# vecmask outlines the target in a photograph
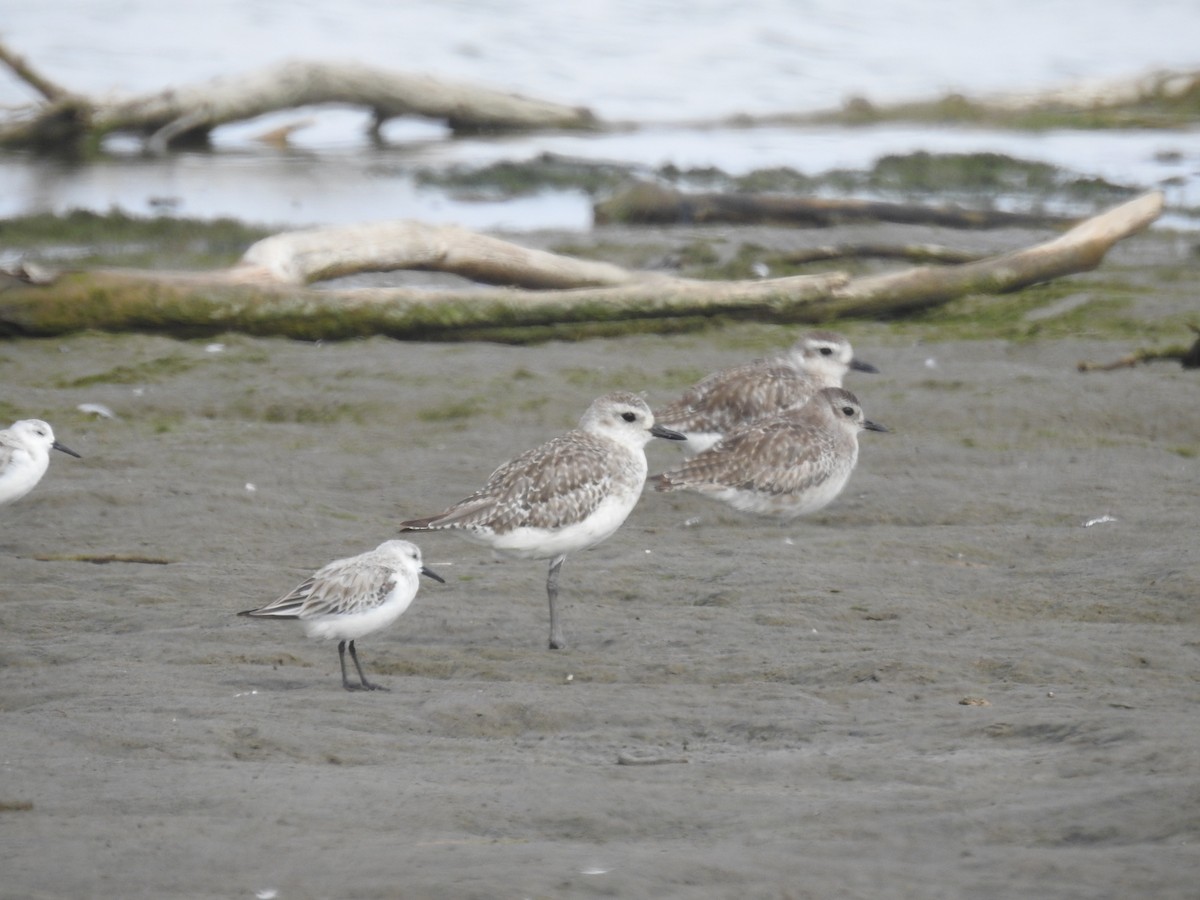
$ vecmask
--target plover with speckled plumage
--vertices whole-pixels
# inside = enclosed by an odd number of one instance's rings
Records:
[[[437,515],[401,522],[401,531],[452,530],[503,555],[518,558],[551,560],[547,581],[550,616],[550,649],[560,649],[566,646],[557,606],[559,572],[568,554],[597,545],[615,533],[637,504],[648,472],[644,446],[654,437],[681,441],[684,436],[658,425],[648,404],[635,394],[615,391],[592,402],[575,429],[526,452],[496,469],[481,489]]]
[[[837,332],[818,330],[803,334],[783,356],[762,359],[714,372],[690,387],[679,399],[655,412],[656,422],[686,435],[687,441],[680,445],[686,455],[693,456],[710,448],[731,428],[798,406],[823,387],[841,387],[847,371],[879,372],[875,366],[855,358],[849,341]]]
[[[299,620],[310,638],[339,640],[338,650],[343,685],[346,690],[388,690],[380,685],[368,681],[359,662],[355,645],[356,640],[390,625],[408,608],[417,593],[421,573],[443,583],[443,578],[423,565],[420,548],[405,540],[388,540],[372,550],[354,557],[336,560],[321,568],[296,588],[266,606],[237,613],[243,616]],[[345,655],[347,646],[358,673],[359,684],[351,683],[346,674]]]
[[[80,454],[58,442],[49,424],[41,420],[31,419],[17,421],[7,429],[0,430],[0,506],[12,502],[26,495],[37,485],[47,471],[49,463],[49,450],[54,449],[80,459]]]
[[[861,406],[854,394],[842,388],[823,388],[804,405],[732,429],[715,446],[652,480],[657,491],[689,490],[720,500],[738,510],[786,520],[824,508],[840,494],[857,463],[859,431],[888,431],[885,427],[866,419]]]

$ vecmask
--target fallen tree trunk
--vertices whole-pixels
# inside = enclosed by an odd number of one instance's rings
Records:
[[[676,330],[701,324],[718,315],[793,322],[824,322],[846,315],[890,316],[936,305],[966,294],[1004,292],[1098,266],[1112,245],[1149,225],[1162,211],[1163,194],[1155,192],[1118,206],[1045,243],[971,263],[947,267],[925,267],[853,280],[841,273],[748,281],[710,282],[612,270],[613,280],[605,286],[547,290],[476,288],[432,292],[406,288],[319,290],[297,285],[329,265],[308,255],[307,238],[282,235],[257,244],[239,266],[217,272],[179,273],[133,270],[79,272],[41,286],[18,282],[0,295],[0,337],[57,335],[86,329],[148,331],[195,337],[230,331],[325,340],[380,334],[409,339],[496,339],[522,341],[612,332],[619,322],[645,330]],[[437,240],[429,241],[413,226],[383,225],[379,233],[414,235],[418,244],[434,245],[461,236],[456,250],[472,269],[487,270],[486,261],[468,254],[471,247],[504,248],[503,259],[518,258],[533,268],[544,262],[560,281],[569,267],[562,258],[453,229],[431,229]],[[580,262],[581,284],[594,275],[594,263]],[[393,256],[422,255],[418,248],[396,247]],[[370,238],[361,228],[352,232],[360,243]],[[422,268],[433,259],[426,251]]]
[[[766,194],[732,193],[685,193],[649,183],[642,183],[593,206],[593,212],[596,223],[655,224],[710,224],[715,223],[795,225],[810,227],[825,227],[860,222],[887,222],[969,229],[1008,227],[1061,227],[1073,221],[1066,217],[930,206],[849,199],[829,199]]]
[[[96,143],[110,133],[129,133],[145,138],[149,149],[160,152],[176,143],[204,141],[216,127],[282,110],[332,103],[360,106],[372,111],[375,129],[391,117],[414,116],[442,120],[456,133],[545,129],[593,129],[598,120],[587,110],[468,84],[391,71],[353,63],[288,62],[242,76],[221,78],[197,85],[179,87],[119,101],[103,100],[72,94],[42,78],[26,61],[0,45],[0,61],[45,97],[47,102],[0,124],[0,146],[76,147]]]

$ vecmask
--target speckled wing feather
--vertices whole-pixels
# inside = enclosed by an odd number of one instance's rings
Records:
[[[711,449],[680,466],[657,477],[656,488],[662,490],[685,488],[696,490],[730,488],[772,494],[796,493],[830,478],[830,470],[820,462],[822,453],[832,453],[835,435],[826,428],[788,418],[773,417],[736,430]]]
[[[381,604],[386,596],[396,587],[397,575],[389,566],[365,563],[359,558],[335,561],[319,570],[287,594],[261,608],[240,613],[249,616],[305,619],[324,615],[365,611]]]
[[[638,480],[633,461],[624,464],[625,453],[614,458],[612,443],[582,431],[572,431],[524,453],[498,468],[483,488],[436,516],[401,523],[401,530],[482,529],[503,533],[520,527],[557,528],[580,521],[593,512],[618,481],[636,486]]]
[[[724,432],[742,423],[777,412],[813,393],[818,386],[809,376],[778,360],[762,360],[714,373],[693,386],[676,402],[655,413],[656,422],[668,427],[684,431],[698,430]]]

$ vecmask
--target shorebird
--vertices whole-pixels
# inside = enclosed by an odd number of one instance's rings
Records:
[[[80,459],[79,454],[57,441],[49,424],[39,419],[19,420],[8,428],[0,431],[0,506],[12,502],[26,495],[38,484],[47,470],[49,463],[49,450],[54,449]]]
[[[817,511],[832,502],[844,488],[856,464],[858,455],[858,433],[863,430],[885,432],[889,429],[866,418],[856,396],[843,388],[823,388],[804,405],[733,428],[714,447],[653,478],[655,491],[689,490],[717,499],[738,510],[786,520]]]
[[[291,591],[266,606],[237,613],[242,616],[300,620],[309,638],[330,640],[337,639],[343,687],[347,690],[388,690],[367,680],[357,656],[355,641],[392,624],[409,606],[417,593],[421,574],[445,583],[442,577],[422,564],[421,552],[416,545],[404,540],[388,540],[372,550],[356,556],[333,561],[320,569]],[[347,647],[358,673],[359,684],[352,683],[347,677],[345,655]]]
[[[647,403],[635,394],[617,391],[595,399],[581,418],[577,428],[522,454],[496,469],[482,488],[439,514],[401,522],[401,532],[450,530],[512,558],[551,559],[547,581],[550,621],[549,647],[557,650],[567,647],[557,607],[559,573],[568,554],[597,545],[615,533],[638,502],[648,472],[644,446],[654,437],[682,441],[683,436],[657,424]]]
[[[656,422],[685,434],[688,441],[680,446],[686,455],[693,456],[710,448],[731,428],[800,405],[823,387],[840,387],[848,370],[877,373],[877,367],[855,358],[849,340],[836,332],[818,330],[803,334],[783,356],[760,359],[712,373],[689,388],[679,399],[655,412]]]

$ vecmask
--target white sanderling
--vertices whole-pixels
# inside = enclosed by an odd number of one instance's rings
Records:
[[[656,421],[686,435],[688,441],[680,446],[686,455],[693,456],[710,448],[731,428],[798,406],[823,387],[840,387],[848,370],[876,373],[877,367],[855,358],[849,340],[835,332],[819,330],[806,333],[782,356],[761,359],[712,373],[689,388],[679,399],[655,412]]]
[[[49,424],[40,419],[18,420],[9,429],[0,430],[0,506],[21,498],[36,486],[47,470],[49,463],[49,450],[55,449],[80,459],[79,454],[57,441]]]
[[[444,578],[423,565],[420,548],[405,540],[388,540],[372,550],[353,557],[336,560],[321,568],[292,591],[263,607],[239,612],[239,616],[299,619],[308,637],[316,639],[337,639],[343,686],[348,690],[388,690],[380,685],[368,681],[358,660],[354,641],[392,624],[410,605],[418,590],[419,575],[423,574],[444,583]],[[345,659],[347,644],[361,683],[355,685],[347,677]]]
[[[558,576],[568,554],[600,544],[617,530],[635,506],[643,489],[648,469],[644,446],[654,437],[681,441],[684,436],[656,424],[649,406],[636,394],[617,391],[594,400],[582,417],[577,428],[524,453],[496,469],[482,488],[439,514],[401,522],[401,531],[453,530],[510,558],[551,559],[547,582],[550,617],[550,649],[562,649],[566,644],[557,609]]]
[[[866,419],[857,397],[843,388],[824,388],[802,406],[731,429],[714,447],[686,461],[680,466],[653,478],[656,491],[691,490],[719,500],[739,510],[786,520],[822,509],[834,500],[844,488],[857,462],[859,430],[888,431],[885,427]]]

